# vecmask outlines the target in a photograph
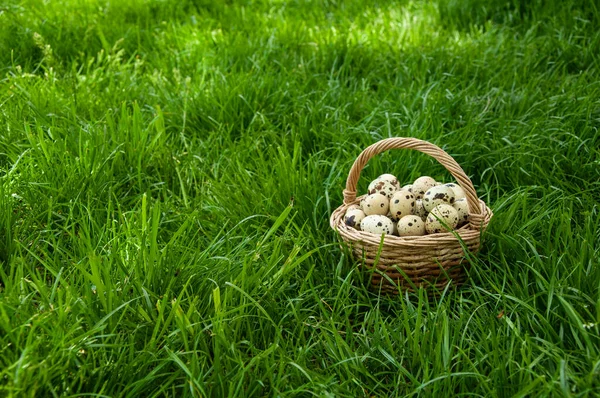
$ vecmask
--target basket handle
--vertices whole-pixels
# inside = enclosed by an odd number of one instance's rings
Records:
[[[481,225],[482,217],[482,212],[477,194],[471,181],[457,162],[452,157],[439,147],[426,141],[413,138],[395,137],[382,140],[366,148],[358,157],[355,161],[351,169],[346,182],[346,187],[343,192],[344,200],[344,204],[348,205],[356,199],[356,190],[358,181],[362,170],[369,160],[376,155],[391,149],[409,149],[418,151],[427,154],[435,159],[450,172],[465,192],[469,209],[470,223],[476,228]]]

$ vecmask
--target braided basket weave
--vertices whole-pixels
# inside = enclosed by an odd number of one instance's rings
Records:
[[[480,249],[480,240],[493,214],[483,201],[479,199],[471,181],[453,158],[440,148],[428,142],[412,138],[398,138],[385,139],[366,148],[355,161],[351,169],[343,192],[344,204],[336,209],[330,217],[330,225],[348,245],[355,257],[371,271],[371,284],[383,292],[398,294],[404,290],[414,291],[414,289],[436,287],[427,291],[431,294],[444,288],[448,283],[461,284],[466,280],[465,268],[469,266],[466,250],[474,255]],[[469,209],[469,219],[466,225],[454,231],[421,236],[400,237],[385,235],[382,242],[381,236],[357,230],[345,224],[344,216],[348,207],[354,204],[359,204],[361,197],[356,198],[356,188],[362,169],[372,157],[390,149],[410,149],[422,152],[434,158],[448,170],[465,192]]]

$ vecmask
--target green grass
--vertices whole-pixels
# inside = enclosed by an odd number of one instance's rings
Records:
[[[348,396],[592,396],[600,394],[600,9],[595,1],[303,1],[227,1],[187,0],[59,1],[7,0],[0,7],[0,396]],[[366,277],[340,249],[327,221],[332,210],[341,204],[345,177],[361,149],[390,135],[418,137],[442,146],[460,163],[495,215],[467,285],[430,301],[421,293],[389,298],[366,289]],[[370,179],[385,171],[396,174],[404,184],[422,174],[449,181],[449,174],[424,155],[394,150],[369,163],[359,186],[363,193]]]

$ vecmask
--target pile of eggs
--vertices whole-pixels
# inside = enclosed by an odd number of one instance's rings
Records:
[[[396,177],[390,174],[383,174],[369,184],[368,195],[361,200],[360,205],[350,205],[344,217],[346,225],[362,231],[379,235],[384,234],[402,236],[418,236],[446,232],[460,227],[466,224],[468,220],[468,207],[464,190],[458,184],[452,183],[442,184],[427,176],[419,177],[411,184],[401,187]]]

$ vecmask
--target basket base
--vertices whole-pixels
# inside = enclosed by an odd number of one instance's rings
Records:
[[[424,289],[429,296],[439,295],[449,284],[450,286],[456,288],[464,284],[467,280],[467,276],[463,269],[458,267],[447,271],[447,276],[441,276],[435,281],[424,279],[420,281],[408,280],[403,277],[395,278],[391,278],[389,273],[383,273],[379,271],[374,271],[370,278],[370,289],[388,294],[397,295],[406,292],[413,293],[420,289]]]

